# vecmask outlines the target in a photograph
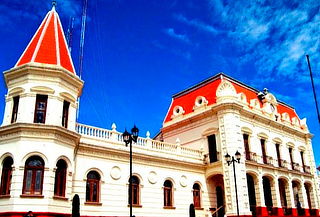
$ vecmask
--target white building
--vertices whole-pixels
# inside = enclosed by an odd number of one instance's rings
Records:
[[[293,108],[277,100],[275,96],[266,90],[260,92],[223,74],[219,74],[173,96],[172,102],[161,129],[155,140],[141,137],[133,145],[133,181],[132,194],[133,212],[135,216],[184,217],[189,215],[189,206],[193,203],[198,217],[217,216],[236,216],[238,208],[240,216],[319,216],[319,187],[311,141],[312,136],[308,130],[305,119],[300,119]],[[5,113],[0,131],[0,160],[1,170],[0,201],[0,216],[23,216],[29,209],[37,216],[70,216],[74,196],[79,195],[81,216],[128,216],[129,151],[115,125],[109,130],[76,123],[77,98],[81,95],[83,81],[76,75],[57,12],[54,7],[48,13],[15,66],[4,73],[7,89]],[[233,156],[238,150],[241,155],[240,161],[235,163],[235,177],[232,165],[228,166],[224,156],[228,153]],[[236,198],[235,179],[236,177],[238,201]]]

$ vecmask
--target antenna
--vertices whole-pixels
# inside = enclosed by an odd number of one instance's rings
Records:
[[[79,61],[79,77],[81,80],[83,68],[83,54],[84,46],[85,32],[86,20],[87,4],[87,0],[83,0],[83,4],[82,19],[81,31],[80,44]],[[78,96],[78,104],[77,115],[76,119],[77,121],[79,117],[80,105],[80,99]]]
[[[85,36],[86,18],[87,4],[87,0],[83,0],[83,4],[82,19],[81,31],[80,44],[79,62],[79,75],[80,79],[81,79],[83,68],[83,56],[84,42]]]
[[[72,38],[74,26],[74,17],[70,17],[69,22],[69,24],[67,32],[67,41],[69,52],[71,55],[72,47]]]
[[[312,86],[314,97],[315,102],[316,106],[316,107],[318,118],[319,124],[320,122],[320,116],[318,104],[317,99],[315,88],[313,78],[313,76],[310,63],[309,56],[310,55],[306,55],[307,60],[310,73],[310,75]]]

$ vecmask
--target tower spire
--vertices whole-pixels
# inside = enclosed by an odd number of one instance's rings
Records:
[[[56,0],[52,0],[52,9],[56,9],[55,8],[57,4],[57,1]]]

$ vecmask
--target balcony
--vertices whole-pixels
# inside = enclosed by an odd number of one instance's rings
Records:
[[[306,166],[305,164],[304,168],[304,172],[310,174],[311,174],[310,166]]]
[[[221,156],[220,152],[216,152],[216,156],[213,157],[213,159],[210,159],[210,154],[208,153],[204,154],[203,162],[206,164],[209,164],[214,163],[220,161],[221,161]]]
[[[253,152],[246,152],[246,160],[250,161],[257,162],[257,154]]]
[[[279,160],[278,161],[279,167],[284,168],[288,168],[288,165],[286,160],[281,159]]]
[[[292,163],[292,170],[294,170],[300,172],[301,172],[301,168],[299,164],[297,163]]]
[[[263,156],[262,157],[263,163],[269,165],[273,166],[273,158],[270,156],[265,155]]]

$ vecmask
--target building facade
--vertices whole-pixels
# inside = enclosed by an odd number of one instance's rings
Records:
[[[160,132],[153,140],[148,132],[145,138],[139,136],[137,142],[133,144],[133,159],[132,196],[133,212],[135,216],[173,217],[188,216],[190,204],[194,205],[197,217],[219,216],[270,216],[319,216],[319,187],[311,141],[312,136],[308,130],[305,119],[300,119],[293,108],[277,100],[275,96],[266,89],[260,92],[221,73],[175,95],[174,95]],[[27,47],[14,67],[3,73],[8,90],[3,121],[0,131],[0,157],[1,173],[0,196],[0,216],[22,216],[31,211],[37,216],[69,216],[79,197],[80,216],[129,216],[129,150],[114,123],[109,130],[76,123],[77,98],[81,95],[83,81],[76,75],[58,14],[54,7],[47,14]],[[235,153],[240,153],[240,160],[230,165],[224,158],[228,154],[235,158]]]

